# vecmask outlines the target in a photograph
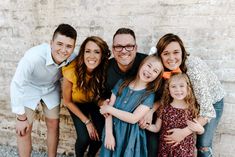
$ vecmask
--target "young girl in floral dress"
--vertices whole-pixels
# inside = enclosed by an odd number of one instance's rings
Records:
[[[195,139],[193,134],[191,134],[184,139],[184,140],[179,143],[170,143],[165,140],[165,136],[171,134],[168,130],[175,128],[182,128],[187,127],[191,130],[200,134],[204,133],[204,128],[196,120],[198,116],[199,110],[195,100],[189,80],[186,74],[173,74],[166,82],[164,89],[162,100],[162,106],[160,106],[158,117],[155,124],[151,125],[147,128],[149,131],[156,132],[160,131],[160,143],[158,157],[193,157],[195,148]],[[193,122],[190,121],[195,121]]]

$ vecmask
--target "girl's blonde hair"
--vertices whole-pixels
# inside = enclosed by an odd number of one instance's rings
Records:
[[[171,76],[169,80],[166,81],[164,88],[163,95],[161,100],[161,104],[162,104],[160,109],[162,110],[164,106],[165,105],[169,105],[173,100],[173,99],[170,94],[169,87],[169,85],[173,79],[184,79],[186,81],[187,85],[187,94],[184,100],[188,106],[188,111],[191,111],[193,116],[194,117],[198,117],[199,111],[199,106],[196,101],[196,99],[194,95],[190,81],[187,75],[183,73],[179,73],[181,74],[175,74]]]
[[[138,69],[137,75],[134,77],[126,79],[120,86],[119,90],[118,91],[118,95],[122,95],[121,94],[124,88],[128,86],[130,83],[131,82],[139,77],[139,74],[138,76],[141,66],[142,68],[143,64],[145,64],[147,60],[151,59],[155,59],[158,62],[162,64],[161,61],[161,60],[158,56],[154,55],[150,55],[146,57],[141,63]],[[147,91],[146,93],[147,95],[151,93],[156,92],[157,90],[160,86],[162,82],[163,68],[162,69],[162,70],[155,80],[152,80],[154,81],[148,83],[146,87],[146,91]]]

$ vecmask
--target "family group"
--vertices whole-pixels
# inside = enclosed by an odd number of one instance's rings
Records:
[[[75,153],[77,157],[94,157],[98,155],[102,157],[205,157],[213,157],[212,142],[215,131],[223,111],[225,93],[220,82],[217,77],[204,61],[198,57],[189,55],[180,37],[172,33],[165,34],[156,42],[155,53],[148,55],[137,51],[138,47],[134,31],[129,28],[120,28],[114,33],[111,47],[99,36],[89,36],[82,43],[76,56],[71,58],[76,44],[77,32],[70,24],[60,24],[55,30],[49,44],[45,43],[31,48],[24,54],[18,65],[10,87],[12,112],[16,115],[16,130],[18,151],[19,157],[31,157],[32,141],[31,136],[33,124],[38,107],[42,107],[47,129],[47,139],[48,157],[56,157],[59,138],[59,118],[61,99],[68,110],[73,121],[76,133]]]

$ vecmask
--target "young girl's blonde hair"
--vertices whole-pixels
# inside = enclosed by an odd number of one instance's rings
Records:
[[[188,106],[188,111],[191,111],[194,118],[198,117],[199,111],[199,106],[196,101],[196,99],[194,95],[190,81],[187,75],[183,73],[179,73],[181,74],[175,74],[171,76],[169,80],[166,81],[164,88],[163,95],[161,100],[161,104],[162,104],[160,109],[162,110],[165,104],[166,105],[170,105],[170,104],[173,100],[173,98],[171,97],[169,89],[169,85],[174,78],[175,81],[175,79],[179,80],[180,79],[184,79],[186,81],[187,85],[187,94],[184,100]]]

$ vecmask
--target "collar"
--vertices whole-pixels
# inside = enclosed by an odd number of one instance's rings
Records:
[[[52,52],[50,46],[49,47],[47,50],[46,62],[46,66],[54,65],[58,68],[60,68],[68,64],[69,62],[69,60],[66,60],[59,64],[55,63],[54,59],[53,61]]]

